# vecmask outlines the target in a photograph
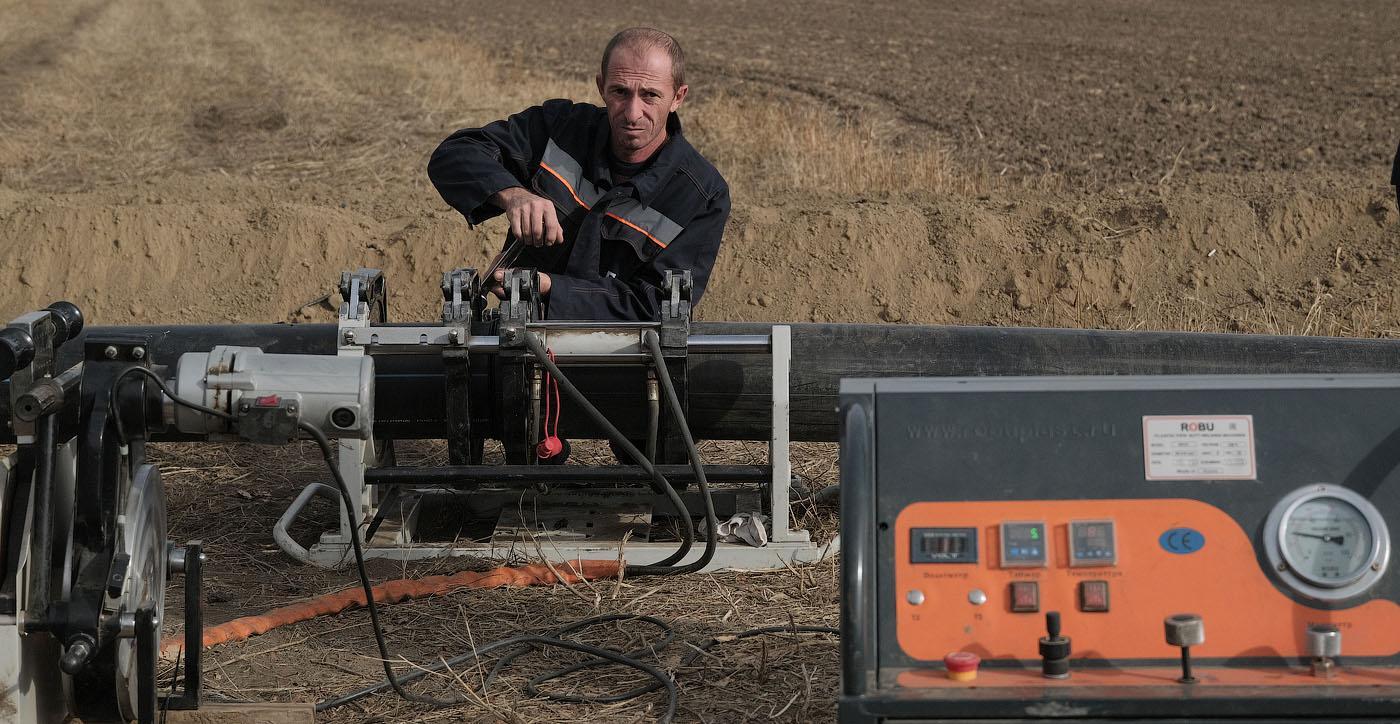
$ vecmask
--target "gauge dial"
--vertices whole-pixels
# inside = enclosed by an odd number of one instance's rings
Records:
[[[1339,498],[1323,496],[1304,500],[1292,510],[1284,523],[1282,547],[1285,560],[1293,571],[1302,578],[1320,586],[1335,587],[1351,583],[1362,575],[1370,564],[1374,535],[1365,517],[1357,507]]]
[[[1386,522],[1379,510],[1368,498],[1345,486],[1319,483],[1294,490],[1277,502],[1265,521],[1264,552],[1273,572],[1286,586],[1304,597],[1320,601],[1341,602],[1356,598],[1373,587],[1384,575],[1389,563],[1390,538]]]

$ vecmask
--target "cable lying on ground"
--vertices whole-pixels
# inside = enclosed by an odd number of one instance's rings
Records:
[[[535,645],[555,646],[592,654],[594,658],[535,676],[527,681],[526,690],[529,695],[564,703],[613,704],[631,700],[664,688],[667,694],[667,710],[657,721],[664,723],[671,721],[678,706],[678,691],[672,677],[656,667],[638,659],[646,654],[657,658],[676,638],[670,624],[650,616],[631,614],[608,614],[581,620],[543,635],[525,635],[508,638],[479,647],[474,651],[421,669],[402,678],[399,683],[409,683],[502,649],[516,648],[498,660],[484,679],[477,695],[483,696],[500,673],[522,656],[534,650]],[[592,695],[551,692],[541,689],[541,685],[579,671],[619,664],[647,673],[654,681],[618,694]],[[582,644],[561,638],[604,623],[630,620],[642,621],[658,629],[662,634],[661,640],[645,648],[623,653]],[[840,635],[837,628],[818,626],[782,625],[751,629],[736,634],[713,637],[702,643],[686,642],[690,650],[680,661],[680,668],[692,666],[696,660],[717,646],[759,636],[787,634],[813,634]],[[316,711],[320,712],[348,704],[390,688],[390,681],[386,681],[316,704]]]

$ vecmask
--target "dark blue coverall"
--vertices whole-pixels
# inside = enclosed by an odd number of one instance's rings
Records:
[[[560,245],[526,248],[514,266],[535,268],[551,276],[546,315],[550,319],[635,321],[659,319],[664,271],[671,269],[689,270],[693,275],[692,304],[698,303],[707,285],[730,210],[729,187],[717,170],[688,143],[675,113],[668,116],[668,140],[639,173],[621,183],[614,183],[608,160],[610,131],[605,108],[564,100],[552,100],[486,126],[456,131],[435,150],[428,167],[429,177],[445,201],[474,225],[503,212],[487,199],[506,188],[521,186],[554,202],[566,242]]]

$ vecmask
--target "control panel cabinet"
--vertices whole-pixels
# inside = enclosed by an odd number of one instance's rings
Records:
[[[1392,529],[1400,525],[1400,376],[1267,376],[940,378],[843,381],[841,393],[843,724],[987,720],[1124,721],[1400,721],[1400,576],[1392,559]]]

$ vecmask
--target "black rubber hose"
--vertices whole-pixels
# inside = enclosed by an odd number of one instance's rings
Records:
[[[567,703],[612,704],[636,698],[659,688],[657,683],[648,684],[619,694],[597,696],[558,694],[540,690],[540,685],[583,669],[612,665],[612,660],[594,658],[577,663],[563,669],[538,675],[526,682],[526,692],[530,695]],[[635,620],[650,624],[663,633],[662,639],[644,649],[626,652],[624,656],[635,658],[650,654],[654,657],[671,644],[675,637],[674,629],[667,623],[654,617],[640,614],[607,614],[585,619],[551,632],[548,637],[560,639],[569,634],[608,622]],[[498,660],[482,682],[481,691],[485,692],[498,675],[520,657],[534,651],[534,647],[527,647],[510,653]]]
[[[674,717],[678,704],[678,690],[670,676],[660,669],[625,654],[576,642],[540,635],[528,634],[500,640],[477,648],[470,652],[422,668],[402,678],[398,683],[410,683],[431,674],[474,659],[502,648],[511,648],[523,645],[541,645],[567,649],[584,653],[641,671],[657,682],[643,691],[639,687],[637,696],[663,687],[667,692],[668,700],[666,712],[657,720],[662,724],[669,724]],[[345,695],[317,703],[314,711],[321,712],[351,703],[359,699],[381,692],[390,687],[391,681],[386,681]]]
[[[218,410],[178,397],[162,378],[147,367],[133,366],[122,371],[114,380],[108,392],[108,414],[113,417],[120,442],[126,444],[128,440],[115,404],[119,385],[128,377],[135,373],[145,376],[157,386],[165,396],[169,397],[173,403],[204,414],[230,421],[236,421],[236,417],[230,413]]]
[[[443,700],[407,692],[391,667],[391,659],[373,592],[373,585],[367,572],[352,497],[336,460],[328,439],[319,429],[304,421],[298,421],[298,428],[310,436],[317,444],[339,490],[343,507],[348,519],[354,528],[350,537],[359,579],[366,596],[366,607],[369,611],[373,633],[386,677],[386,683],[404,700],[436,707],[449,707],[471,702],[467,697],[451,700]]]
[[[558,384],[597,425],[604,430],[611,440],[642,467],[655,481],[657,491],[665,494],[677,511],[682,524],[682,544],[676,551],[658,563],[647,565],[628,565],[625,570],[626,575],[669,575],[682,571],[672,566],[687,555],[693,545],[694,526],[684,502],[666,478],[655,468],[650,460],[607,419],[567,377],[553,360],[549,359],[548,352],[532,332],[523,331],[524,342],[539,363],[543,365],[555,379]]]
[[[717,520],[711,493],[701,459],[672,380],[666,372],[665,362],[657,333],[648,329],[642,337],[650,353],[676,425],[681,433],[696,480],[704,502],[707,531],[706,547],[700,558],[689,564],[677,567],[672,574],[678,574],[700,571],[712,560],[717,546]]]
[[[37,460],[34,497],[34,529],[31,537],[33,554],[28,565],[32,567],[30,582],[32,586],[26,608],[36,616],[40,625],[46,625],[48,620],[48,609],[51,602],[52,585],[53,545],[52,535],[54,518],[53,491],[56,462],[55,455],[58,442],[58,414],[51,413],[42,417],[38,424],[37,438]]]
[[[788,633],[806,633],[835,635],[839,637],[840,633],[839,629],[833,627],[813,626],[784,625],[755,628],[732,635],[713,638],[703,644],[692,644],[692,651],[681,661],[681,666],[689,666],[704,653],[718,645],[763,635],[770,635]]]

